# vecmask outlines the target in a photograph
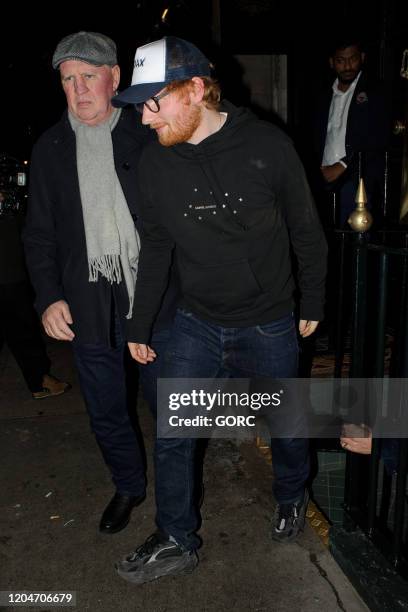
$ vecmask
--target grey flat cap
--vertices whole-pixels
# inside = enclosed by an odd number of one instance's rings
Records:
[[[80,31],[80,32],[68,35],[61,40],[57,46],[53,56],[52,63],[53,68],[57,69],[62,62],[69,60],[77,60],[96,65],[106,65],[113,66],[117,64],[117,57],[116,44],[108,37],[100,33]]]

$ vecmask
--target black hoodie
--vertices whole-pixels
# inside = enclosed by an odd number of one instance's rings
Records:
[[[298,281],[301,294],[300,317],[307,320],[322,320],[323,314],[327,246],[302,166],[288,137],[276,127],[255,117],[248,111],[225,103],[222,109],[229,113],[223,128],[196,145],[185,143],[167,148],[156,142],[145,148],[139,167],[140,186],[143,192],[142,217],[142,245],[133,313],[128,329],[128,340],[148,344],[152,324],[165,288],[172,251],[175,246],[184,306],[200,317],[225,327],[244,327],[264,324],[292,312],[294,284],[290,253],[290,243],[298,261]]]

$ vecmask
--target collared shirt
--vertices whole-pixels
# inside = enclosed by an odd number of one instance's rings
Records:
[[[322,162],[322,166],[329,166],[339,162],[347,168],[346,164],[342,160],[346,155],[345,142],[348,114],[351,101],[356,86],[361,74],[361,71],[345,92],[338,89],[338,79],[336,79],[333,85],[333,94],[329,112],[325,145]]]

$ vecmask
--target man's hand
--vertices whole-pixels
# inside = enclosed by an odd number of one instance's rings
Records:
[[[42,323],[48,336],[58,340],[72,341],[75,335],[69,326],[73,321],[68,304],[64,300],[60,300],[48,306],[49,307],[42,313]]]
[[[148,363],[153,361],[157,356],[155,352],[152,348],[145,344],[134,343],[132,342],[128,342],[129,351],[133,359],[134,359],[139,363],[146,365]]]
[[[372,434],[371,430],[367,425],[363,424],[359,426],[354,424],[344,424],[342,430],[340,441],[342,447],[346,450],[357,453],[366,455],[371,454],[372,448]]]
[[[344,173],[346,169],[341,163],[338,162],[334,164],[329,166],[321,166],[321,170],[323,177],[327,183],[331,183],[335,181]]]
[[[317,327],[319,322],[317,321],[300,320],[299,323],[299,332],[302,337],[305,338],[311,335],[315,331]]]

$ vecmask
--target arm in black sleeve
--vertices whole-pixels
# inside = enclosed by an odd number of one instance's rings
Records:
[[[31,162],[29,180],[29,194],[26,223],[23,233],[23,239],[27,266],[31,281],[36,294],[35,307],[40,316],[49,305],[64,298],[57,258],[57,244],[53,204],[51,192],[49,170],[47,173],[47,163],[42,155],[41,160],[37,144],[33,151]]]
[[[127,341],[147,344],[150,340],[153,323],[160,308],[163,296],[168,284],[169,270],[171,263],[174,243],[166,230],[160,223],[155,205],[149,198],[142,168],[139,173],[142,196],[141,215],[142,224],[140,233],[141,245],[132,318],[127,324]]]
[[[300,319],[320,321],[324,318],[325,282],[327,267],[327,244],[305,174],[303,167],[290,141],[284,141],[279,152],[279,195],[282,211],[286,220],[292,246],[297,259],[298,267],[298,282],[301,294],[300,307]]]

